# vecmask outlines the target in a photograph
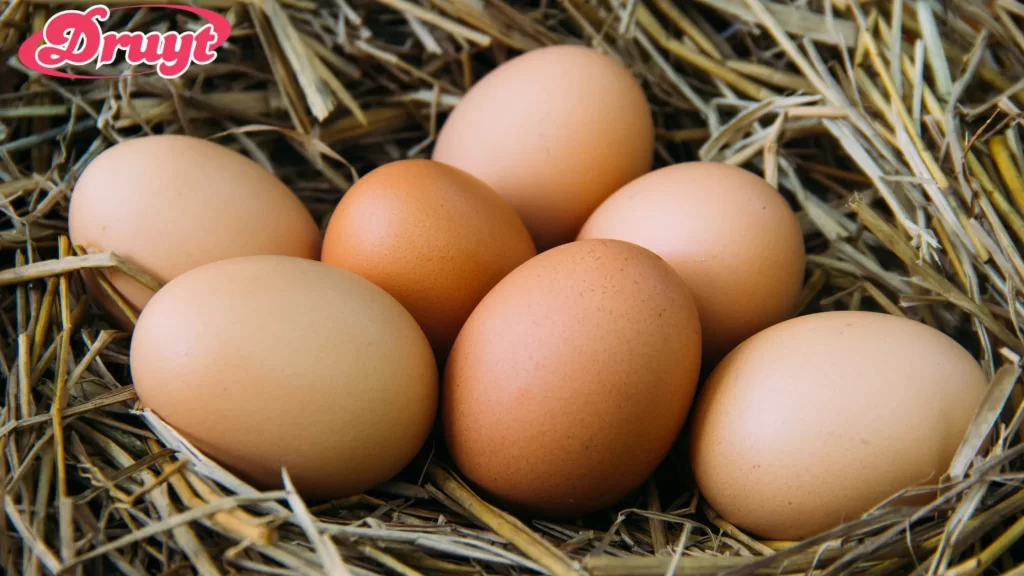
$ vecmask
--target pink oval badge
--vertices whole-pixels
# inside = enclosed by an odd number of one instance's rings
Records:
[[[155,68],[137,74],[156,73],[164,78],[178,78],[191,66],[209,64],[216,59],[216,49],[225,43],[231,32],[230,22],[218,13],[206,9],[174,4],[150,4],[112,8],[102,5],[95,5],[85,10],[66,10],[53,15],[40,31],[30,36],[19,48],[18,57],[25,66],[34,71],[51,76],[74,79],[114,78],[119,76],[79,75],[60,72],[56,68],[68,65],[84,66],[95,63],[96,68],[112,63],[120,58],[132,65],[138,66],[147,65]],[[197,15],[208,22],[196,31],[176,32],[103,32],[100,23],[107,20],[113,10],[137,9],[141,8],[162,8],[178,10]]]

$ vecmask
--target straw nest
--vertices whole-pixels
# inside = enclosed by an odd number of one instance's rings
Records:
[[[940,574],[1024,573],[1012,546],[1023,533],[1020,355],[1024,352],[1019,320],[1024,314],[1024,182],[1017,106],[1024,102],[1024,13],[1024,5],[1012,0],[940,5],[922,0],[795,0],[790,4],[741,0],[546,0],[513,5],[501,0],[329,0],[195,1],[229,16],[236,31],[216,62],[170,82],[147,75],[115,80],[67,81],[31,74],[14,58],[18,44],[57,10],[92,3],[78,0],[14,0],[0,5],[0,242],[4,270],[0,271],[0,366],[7,386],[1,402],[0,563],[8,573],[313,574],[781,574],[801,573]],[[68,197],[83,166],[110,144],[147,133],[184,132],[207,136],[250,155],[288,182],[322,221],[357,174],[394,159],[426,155],[442,118],[475,79],[515,53],[554,43],[584,43],[617,56],[642,79],[656,114],[659,164],[702,158],[749,167],[779,187],[796,208],[808,239],[808,274],[800,310],[873,309],[922,320],[955,336],[977,355],[992,381],[991,390],[945,479],[945,495],[925,508],[885,508],[801,543],[758,541],[715,515],[694,491],[678,454],[623,509],[565,523],[513,518],[476,497],[438,457],[371,493],[310,508],[289,490],[257,494],[193,452],[159,419],[135,415],[127,361],[127,334],[111,330],[83,292],[79,270],[115,267],[145,277],[115,254],[83,255],[65,239]],[[152,10],[116,12],[110,26],[146,30],[181,29],[180,12]],[[142,4],[142,0],[108,0],[108,4]]]

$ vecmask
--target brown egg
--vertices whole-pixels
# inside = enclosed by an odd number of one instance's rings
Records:
[[[69,219],[70,240],[92,252],[113,251],[164,283],[197,266],[226,258],[249,255],[286,255],[314,259],[319,257],[321,236],[313,218],[293,192],[256,162],[226,147],[202,139],[175,135],[160,135],[127,140],[108,149],[91,162],[79,178],[71,196]],[[107,271],[113,285],[137,311],[143,308],[153,293],[119,271]],[[127,329],[132,324],[96,281],[89,281],[91,294]]]
[[[434,420],[438,393],[436,364],[426,338],[410,314],[388,293],[355,274],[311,260],[281,256],[253,256],[226,260],[198,267],[175,278],[154,296],[140,317],[131,343],[130,364],[135,387],[142,404],[159,415],[201,450],[261,489],[281,486],[281,467],[285,467],[299,491],[308,498],[325,499],[356,494],[392,477],[411,461],[429,435]]]
[[[442,421],[454,463],[479,491],[501,504],[519,510],[553,516],[578,516],[614,504],[643,482],[667,454],[684,422],[696,388],[700,362],[700,329],[696,309],[685,285],[666,263],[651,252],[632,244],[607,239],[569,243],[541,254],[512,272],[484,298],[459,334],[447,364],[442,395]]]
[[[987,380],[975,359],[952,339],[923,323],[884,314],[864,312],[827,312],[795,318],[772,327],[747,340],[722,360],[702,388],[692,415],[691,458],[698,487],[711,506],[728,521],[763,538],[782,540],[801,539],[857,518],[903,489],[937,483],[948,467],[987,389]]]
[[[382,287],[402,303],[417,320],[438,352],[446,354],[464,322],[484,295],[508,273],[536,254],[529,233],[513,209],[485,183],[461,170],[431,160],[403,160],[381,166],[360,179],[345,195],[331,218],[324,240],[322,261],[355,272]]]
[[[613,191],[652,168],[654,131],[650,107],[642,90],[628,70],[611,58],[590,48],[564,45],[533,50],[504,63],[473,86],[443,124],[433,152],[433,159],[464,169],[488,183],[516,209],[530,231],[539,251],[573,240],[588,215]]]
[[[605,201],[588,220],[578,238],[611,238],[632,242],[650,249],[670,263],[688,285],[696,301],[701,320],[705,358],[712,362],[719,359],[737,344],[758,331],[790,317],[794,312],[804,277],[804,245],[798,221],[783,197],[763,179],[741,168],[718,163],[693,162],[674,165],[654,171],[628,184]]]

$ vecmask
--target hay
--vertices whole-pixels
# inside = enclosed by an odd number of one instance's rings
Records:
[[[566,0],[508,4],[503,0],[267,0],[249,5],[231,0],[195,0],[195,5],[223,11],[236,29],[217,61],[170,82],[152,76],[71,82],[29,74],[13,55],[21,41],[58,9],[92,4],[78,0],[14,0],[0,8],[0,245],[4,268],[0,273],[0,365],[6,384],[0,419],[0,498],[0,565],[10,574],[121,572],[127,574],[504,574],[541,572],[559,575],[762,574],[1024,574],[1023,557],[1010,551],[1023,532],[1021,369],[1024,277],[1024,156],[1017,126],[1024,82],[1024,5],[1011,0],[959,5],[907,0],[816,0],[787,3],[750,0]],[[244,151],[290,184],[322,222],[354,177],[382,163],[427,152],[443,116],[477,77],[519,51],[565,42],[586,43],[616,56],[643,80],[658,120],[658,164],[701,158],[748,166],[779,186],[798,210],[810,254],[800,311],[862,308],[909,316],[952,334],[976,353],[993,385],[946,478],[942,498],[922,508],[885,507],[801,543],[758,541],[713,513],[686,480],[685,458],[676,452],[624,509],[566,523],[514,518],[478,498],[437,458],[368,493],[310,508],[290,490],[257,493],[196,452],[155,414],[133,414],[125,334],[111,329],[90,307],[77,271],[113,267],[153,287],[156,281],[115,254],[85,254],[66,240],[67,198],[81,169],[109,144],[150,132],[190,132]],[[115,13],[111,26],[161,30],[175,14],[155,8],[143,14]],[[125,72],[111,65],[98,73]]]

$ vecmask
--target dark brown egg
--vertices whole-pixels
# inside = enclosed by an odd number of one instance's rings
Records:
[[[486,184],[462,170],[428,160],[403,160],[384,165],[364,176],[345,194],[332,217],[325,236],[322,261],[352,271],[372,281],[395,297],[413,314],[438,352],[445,355],[466,319],[485,294],[507,274],[536,253],[528,232],[514,210]]]
[[[442,418],[448,445],[457,467],[481,492],[512,508],[547,515],[575,516],[612,505],[643,482],[664,458],[683,425],[696,388],[700,364],[700,328],[696,309],[686,286],[666,262],[640,246],[613,240],[572,242],[543,253],[512,272],[489,293],[471,315],[454,345],[444,377]]]

